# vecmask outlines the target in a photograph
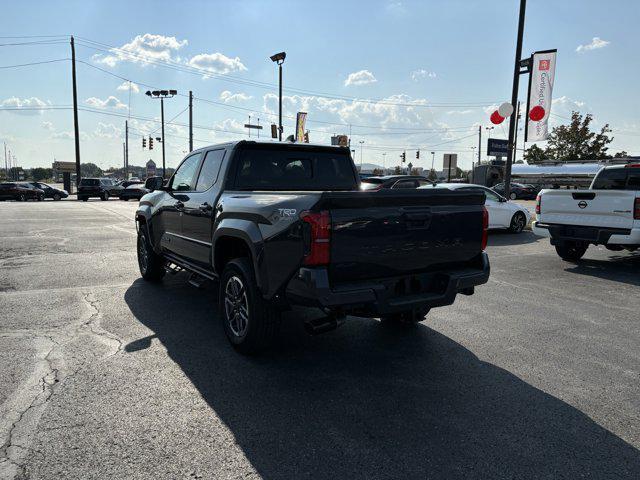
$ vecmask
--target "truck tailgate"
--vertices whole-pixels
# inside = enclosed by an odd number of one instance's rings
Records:
[[[633,215],[636,192],[624,190],[546,190],[542,192],[539,221],[546,224],[558,224],[603,227],[628,229],[632,228],[634,220]]]
[[[463,265],[481,253],[484,194],[477,192],[426,189],[401,191],[395,190],[382,190],[374,192],[335,192],[323,194],[318,206],[331,212],[331,252],[330,277],[335,284],[357,280],[381,278]]]

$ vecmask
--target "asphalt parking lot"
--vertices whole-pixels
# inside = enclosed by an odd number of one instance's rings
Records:
[[[217,318],[214,288],[197,289],[188,285],[184,275],[168,276],[161,285],[150,285],[139,279],[135,252],[134,202],[0,202],[0,399],[0,478],[287,478],[479,478],[629,478],[640,479],[640,254],[620,253],[592,247],[578,266],[561,261],[547,242],[526,231],[519,235],[490,234],[491,279],[471,297],[459,296],[454,306],[433,310],[424,322],[408,329],[388,328],[373,319],[350,318],[339,330],[311,338],[303,332],[299,311],[288,313],[277,349],[260,358],[241,357],[229,347]]]

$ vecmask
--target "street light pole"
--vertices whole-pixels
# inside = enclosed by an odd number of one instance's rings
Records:
[[[513,80],[512,91],[511,105],[515,107],[518,98],[518,94],[520,71],[520,67],[526,7],[526,0],[520,0],[520,6],[518,28]],[[505,197],[509,199],[510,193],[511,171],[513,160],[514,145],[515,129],[517,124],[516,119],[517,114],[514,108],[509,121],[509,130],[507,158],[504,175],[504,189]]]
[[[435,154],[435,152],[434,151],[431,152],[432,156],[432,162],[431,169],[433,172],[434,168]]]
[[[282,141],[283,126],[282,123],[282,65],[286,57],[286,52],[281,52],[271,56],[270,59],[278,65],[279,71],[279,125],[278,129],[279,133],[279,141]]]
[[[360,141],[359,141],[361,148],[360,168],[361,172],[362,171],[363,157],[363,147],[364,141],[362,140]]]
[[[383,175],[385,174],[386,166],[386,152],[385,152],[381,155],[383,155]]]
[[[161,120],[162,152],[163,176],[162,174],[163,179],[166,178],[165,175],[166,164],[165,159],[165,141],[164,118],[164,97],[160,97],[161,103]]]
[[[153,91],[147,91],[145,94],[151,98],[159,98],[161,102],[161,132],[162,154],[162,161],[163,165],[162,172],[162,177],[165,178],[166,168],[165,145],[164,113],[164,98],[171,98],[177,95],[177,90],[155,90]]]

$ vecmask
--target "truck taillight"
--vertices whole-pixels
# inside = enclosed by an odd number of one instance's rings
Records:
[[[484,251],[486,248],[488,240],[488,235],[489,215],[487,209],[483,205],[483,227],[482,234],[481,249]]]
[[[329,264],[330,256],[330,243],[331,217],[329,211],[312,212],[308,211],[304,211],[300,215],[301,220],[309,225],[310,233],[310,239],[309,250],[305,255],[303,261],[303,265],[325,265]]]
[[[635,197],[634,208],[634,219],[636,220],[640,220],[640,197],[636,198]]]
[[[542,214],[541,213],[541,196],[539,193],[536,198],[536,201],[535,212],[538,215]]]

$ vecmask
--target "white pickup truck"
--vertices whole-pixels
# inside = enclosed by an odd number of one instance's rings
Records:
[[[536,207],[537,221],[533,222],[533,232],[540,236],[549,237],[559,256],[565,260],[575,262],[583,256],[590,244],[603,245],[609,250],[618,251],[625,249],[632,251],[640,247],[640,163],[605,167],[599,171],[588,190],[542,190],[538,196]]]

